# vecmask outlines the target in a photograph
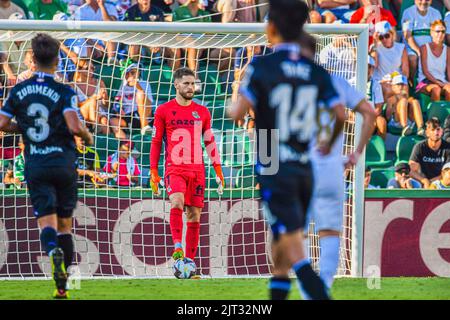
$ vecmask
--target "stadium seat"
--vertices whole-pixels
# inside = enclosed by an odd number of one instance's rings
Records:
[[[108,66],[104,64],[96,66],[95,74],[104,82],[106,87],[111,101],[113,100],[122,83],[120,67],[116,66]]]
[[[430,103],[430,96],[422,93],[419,93],[418,95],[418,99],[421,107],[422,113],[424,117],[424,121],[426,121],[425,117],[427,116],[427,110]]]
[[[392,160],[386,160],[386,149],[385,144],[382,138],[378,135],[374,135],[367,146],[366,151],[366,166],[369,166],[373,168],[386,168],[392,166]]]
[[[204,66],[200,64],[198,69],[197,74],[202,83],[202,93],[207,99],[211,99],[219,97],[223,95],[222,89],[220,85],[220,81],[219,74],[217,71],[217,67],[210,64]]]
[[[439,118],[442,127],[446,118],[450,113],[450,102],[444,101],[436,101],[434,102],[430,102],[430,103],[427,108],[427,119],[430,119],[431,117],[435,117]]]
[[[159,105],[163,102],[168,101],[175,98],[175,89],[173,85],[172,70],[169,66],[163,65],[154,64],[150,65],[148,70],[143,70],[142,72],[141,79],[150,83],[151,88],[153,97],[159,100],[154,102]]]
[[[227,130],[231,130],[235,127],[233,121],[227,116],[226,112],[227,100],[218,99],[210,100],[203,100],[199,99],[198,103],[199,103],[207,107],[210,112],[212,121],[212,127],[217,130],[225,131]]]
[[[376,169],[373,169],[371,173],[371,177],[370,184],[376,187],[382,188],[386,188],[387,184],[390,179],[395,177],[395,170],[393,169],[385,169],[380,168]]]
[[[253,166],[246,166],[238,170],[237,175],[235,178],[234,187],[237,188],[243,188],[243,189],[247,188],[251,188],[255,186],[256,184],[256,178],[253,171]]]
[[[396,146],[396,159],[397,157],[396,164],[397,164],[402,161],[404,161],[408,162],[414,145],[421,141],[425,139],[424,137],[411,135],[412,136],[404,136],[399,139]]]
[[[150,158],[151,137],[149,136],[143,136],[139,134],[140,135],[134,135],[132,138],[132,142],[134,143],[134,147],[139,153],[140,154],[138,160],[139,165],[143,168],[149,168],[150,166]]]
[[[118,147],[119,143],[117,139],[113,137],[99,134],[95,136],[95,151],[98,153],[101,167],[103,168],[106,163],[107,157],[118,150]]]
[[[250,165],[253,164],[253,158],[254,154],[252,151],[252,145],[249,136],[245,130],[237,130],[233,131],[224,132],[220,149],[221,152],[222,162],[225,166],[231,166],[233,167]]]

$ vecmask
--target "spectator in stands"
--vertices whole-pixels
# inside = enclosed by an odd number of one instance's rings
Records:
[[[356,39],[350,39],[344,35],[336,35],[329,44],[328,44],[320,51],[319,58],[319,62],[321,66],[328,70],[335,71],[342,77],[352,84],[355,84],[356,78],[356,45],[357,47]]]
[[[19,74],[17,78],[17,83],[21,82],[28,79],[32,77],[33,74],[36,70],[36,66],[34,62],[32,49],[28,49],[25,53],[23,63],[27,68],[28,69],[24,71]]]
[[[81,115],[88,124],[93,125],[95,129],[104,134],[108,134],[109,99],[105,84],[104,84],[103,80],[94,77],[95,69],[90,59],[80,59],[84,63],[78,63],[73,79],[72,85],[78,96],[78,101]]]
[[[130,64],[123,72],[124,76],[124,80],[115,98],[115,102],[111,111],[112,115],[110,122],[111,127],[117,138],[122,139],[128,138],[123,129],[127,128],[130,130],[141,128],[141,133],[145,134],[151,131],[151,127],[149,125],[149,119],[151,115],[151,104],[153,100],[152,98],[151,89],[149,84],[139,79],[139,72],[137,64]]]
[[[378,188],[370,184],[371,179],[372,169],[370,166],[366,166],[365,170],[364,187],[366,189],[375,189]]]
[[[27,68],[21,62],[23,52],[31,48],[31,44],[30,41],[6,41],[1,43],[0,54],[0,60],[7,79],[7,87],[11,87],[15,85],[17,81],[17,75],[25,70]],[[19,20],[26,19],[26,16],[24,15],[23,10],[20,12],[16,12],[10,15],[8,19],[11,20]]]
[[[232,84],[232,101],[236,101],[238,94],[238,90],[240,82],[243,76],[248,65],[254,56],[271,53],[269,52],[273,51],[268,47],[258,46],[250,46],[241,48],[236,51],[234,62],[234,80]],[[249,110],[249,114],[246,116],[245,123],[241,121],[237,122],[238,126],[243,126],[247,129],[252,129],[255,125],[255,115],[253,110]]]
[[[437,20],[432,23],[431,30],[432,42],[421,45],[420,50],[421,62],[419,66],[419,83],[415,91],[429,95],[430,95],[432,101],[439,101],[443,95],[446,101],[450,101],[450,85],[449,81],[450,77],[450,48],[444,44],[446,27],[444,22],[441,20]]]
[[[152,0],[152,3],[156,6],[157,6],[163,10],[165,14],[168,14],[172,13],[172,9],[171,6],[174,2],[174,0]]]
[[[116,9],[113,5],[108,3],[104,0],[86,0],[85,4],[79,7],[75,13],[75,20],[88,21],[118,21],[118,14]],[[116,43],[109,41],[105,44],[108,58],[108,65],[114,64],[117,45]]]
[[[137,0],[137,3],[132,6],[125,12],[124,21],[134,21],[157,22],[165,22],[164,14],[163,10],[156,6],[149,0]],[[161,50],[161,48],[155,48],[145,47],[138,45],[130,45],[129,48],[128,56],[135,61],[138,62],[144,49],[143,55],[149,57],[153,54]],[[180,51],[172,48],[162,48],[162,55],[167,58],[169,66],[174,70],[180,68]]]
[[[411,170],[411,177],[420,182],[424,188],[428,189],[433,181],[441,179],[441,170],[444,164],[450,161],[450,144],[442,139],[443,131],[438,118],[434,117],[427,121],[426,126],[426,133],[427,139],[416,144],[414,147],[410,157],[409,163]]]
[[[187,0],[185,4],[177,8],[173,13],[173,21],[204,22],[211,22],[211,18],[205,10],[201,9],[201,4],[200,6],[199,0]],[[186,48],[187,56],[187,64],[189,68],[195,72],[197,72],[197,62],[203,51],[193,48]],[[202,88],[200,79],[196,75],[195,85],[195,89],[197,93],[201,92]]]
[[[410,72],[409,71],[410,83],[414,83],[417,71],[418,64],[420,60],[421,54],[420,47],[423,45],[432,41],[430,34],[430,29],[433,22],[442,18],[440,12],[430,6],[432,1],[430,0],[415,0],[415,5],[404,10],[401,23],[402,23],[402,28],[404,39],[406,40],[408,53]]]
[[[444,128],[443,139],[446,141],[450,143],[450,115],[448,115],[445,120],[444,124]]]
[[[25,146],[21,138],[20,138],[18,146],[19,146],[20,152],[14,159],[13,162],[10,162],[5,175],[3,179],[3,183],[7,186],[9,185],[13,185],[17,188],[25,187],[25,166],[24,154]]]
[[[160,21],[160,22],[164,21],[164,13],[162,9],[157,6],[153,4],[151,0],[137,0],[137,3],[131,6],[125,13],[123,21],[140,21],[153,22]]]
[[[68,14],[68,9],[67,5],[64,1],[60,0],[35,0],[30,3],[28,7],[30,16],[31,19],[40,20],[52,20],[55,14],[59,13],[63,13]]]
[[[222,17],[221,19],[222,23],[235,22],[245,22],[247,23],[256,22],[256,6],[255,8],[256,0],[217,0],[217,6],[218,12],[222,13]]]
[[[449,190],[450,190],[450,162],[448,162],[442,167],[441,174],[441,179],[435,181],[431,183],[430,188],[430,189]]]
[[[11,1],[9,0],[0,0],[0,19],[9,19],[11,15],[15,14],[19,14],[23,16],[24,17],[26,17],[25,11]]]
[[[444,20],[446,27],[446,43],[449,47],[450,43],[450,14],[448,11],[445,16]],[[448,2],[450,2],[449,0]]]
[[[389,126],[391,126],[402,129],[402,135],[408,135],[412,134],[412,126],[414,121],[418,129],[417,134],[423,136],[425,133],[423,117],[419,101],[413,97],[409,97],[408,80],[404,75],[397,74],[391,79],[392,95],[387,102],[386,117]]]
[[[317,0],[314,10],[310,10],[310,19],[311,23],[333,23],[337,21],[344,23],[348,23],[351,17],[355,11],[350,8],[350,5],[356,4],[356,0]]]
[[[140,170],[137,162],[135,158],[131,156],[131,152],[133,148],[133,143],[129,141],[121,141],[119,147],[119,151],[109,156],[108,155],[106,166],[105,164],[104,171],[114,175],[113,182],[116,186],[127,187],[135,186],[139,182]]]
[[[374,41],[373,35],[376,31],[375,28],[378,23],[385,21],[389,23],[393,27],[397,27],[397,22],[394,17],[390,11],[383,8],[381,0],[360,0],[361,7],[354,12],[350,19],[350,23],[365,23],[369,24],[369,31],[370,35],[369,40],[369,47]]]
[[[105,174],[100,173],[100,165],[98,153],[90,147],[85,146],[83,140],[77,136],[75,136],[75,141],[76,143],[78,160],[77,163],[77,170],[79,178],[79,187],[91,188],[101,184],[105,184]]]
[[[390,189],[394,188],[397,189],[413,189],[422,187],[420,183],[410,177],[410,165],[406,162],[399,162],[395,167],[395,177],[389,180],[387,184],[387,188]]]
[[[375,39],[373,51],[373,56],[375,60],[376,67],[372,76],[372,100],[379,115],[384,104],[393,94],[391,84],[389,81],[382,81],[388,74],[391,81],[390,76],[393,72],[398,72],[408,77],[409,69],[407,52],[404,44],[399,43],[395,41],[396,33],[388,21],[384,21],[376,23],[375,28]]]

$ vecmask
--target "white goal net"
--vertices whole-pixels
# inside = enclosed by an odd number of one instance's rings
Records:
[[[200,84],[195,98],[198,103],[207,106],[212,116],[212,126],[220,152],[227,186],[222,197],[217,194],[214,172],[205,153],[206,177],[205,207],[201,216],[200,244],[196,259],[198,271],[205,277],[250,276],[268,276],[271,270],[270,249],[270,233],[264,222],[253,167],[255,159],[253,121],[249,116],[244,123],[234,124],[226,115],[225,108],[234,98],[243,71],[253,56],[269,53],[263,24],[144,23],[117,23],[29,21],[0,21],[0,51],[2,66],[0,104],[4,101],[13,85],[29,77],[34,67],[29,57],[30,41],[38,32],[48,32],[63,43],[57,76],[59,80],[72,86],[78,92],[80,111],[95,137],[95,144],[88,148],[79,145],[80,178],[78,206],[74,213],[75,267],[82,277],[172,277],[171,259],[172,243],[169,224],[170,207],[166,194],[156,198],[149,188],[149,156],[153,115],[157,106],[175,97],[172,76],[173,70],[181,66],[194,67]],[[40,246],[38,230],[24,180],[19,137],[0,133],[0,279],[49,277],[50,265]],[[317,61],[330,71],[342,75],[361,90],[365,88],[367,65],[367,34],[364,26],[307,26],[318,39]],[[341,250],[340,275],[357,275],[359,255],[357,241],[362,200],[361,167],[347,175],[347,194],[344,213],[345,221]],[[128,174],[115,174],[110,166],[122,155],[120,148],[122,141],[132,142],[132,151],[126,154]],[[354,116],[350,115],[346,127],[345,152],[351,151],[357,139]],[[316,236],[310,232],[310,251],[314,262],[320,253]],[[159,172],[164,173],[162,155]]]

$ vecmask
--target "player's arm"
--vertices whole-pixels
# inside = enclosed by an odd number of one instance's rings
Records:
[[[363,117],[363,121],[360,136],[360,140],[353,153],[349,155],[346,165],[347,168],[356,164],[358,160],[369,140],[374,130],[376,115],[375,111],[365,98],[365,95],[355,89],[345,80],[341,78],[334,77],[335,84],[344,87],[340,90],[345,91],[340,95],[344,95],[343,100],[346,106],[355,112],[359,113]]]
[[[82,138],[86,145],[91,145],[94,143],[92,135],[80,120],[78,116],[77,110],[78,106],[78,100],[74,91],[73,95],[69,95],[67,98],[71,101],[66,101],[63,110],[63,115],[66,123],[69,129],[72,134]]]
[[[15,99],[14,100],[15,94],[13,89],[5,102],[3,107],[1,108],[0,109],[0,131],[4,131],[3,132],[16,134],[21,133],[20,129],[17,123],[18,122],[16,122],[12,120],[15,114],[15,108],[16,106]]]
[[[231,118],[235,121],[243,120],[245,116],[250,110],[255,108],[257,104],[258,99],[257,80],[255,76],[253,61],[247,67],[239,88],[239,95],[237,99],[228,109],[228,113]]]
[[[162,142],[165,131],[165,122],[164,111],[160,107],[155,110],[154,125],[152,135],[152,139],[150,153],[150,168],[151,170],[150,183],[152,190],[155,194],[159,195],[159,182],[162,180],[158,173],[158,165],[160,157],[162,146]]]
[[[375,111],[369,103],[364,99],[358,104],[354,110],[359,113],[363,117],[363,121],[360,135],[360,139],[358,145],[353,153],[349,155],[348,160],[345,166],[351,166],[357,163],[359,158],[372,135],[373,131],[374,131],[376,115]]]
[[[324,155],[326,155],[330,152],[333,145],[343,129],[345,121],[345,108],[338,95],[332,83],[329,75],[326,71],[322,69],[322,79],[320,80],[319,91],[319,98],[328,108],[332,109],[334,114],[335,120],[335,124],[333,128],[333,131],[329,140],[319,147],[320,152]]]
[[[7,133],[18,134],[20,133],[20,129],[17,123],[18,122],[13,121],[10,117],[6,115],[1,113],[1,110],[0,112],[0,131],[6,132]]]
[[[219,187],[218,193],[221,194],[225,185],[225,181],[220,160],[220,156],[215,139],[214,135],[211,129],[211,115],[207,109],[205,113],[205,117],[203,120],[202,134],[203,133],[205,147],[208,155],[213,165],[216,175],[216,182],[218,183]]]

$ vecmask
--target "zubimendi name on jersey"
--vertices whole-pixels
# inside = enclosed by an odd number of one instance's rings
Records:
[[[59,95],[56,91],[49,87],[37,84],[30,84],[21,89],[16,92],[19,99],[22,100],[27,96],[31,94],[38,94],[46,96],[51,99],[54,103],[58,102],[60,98],[60,93]]]

